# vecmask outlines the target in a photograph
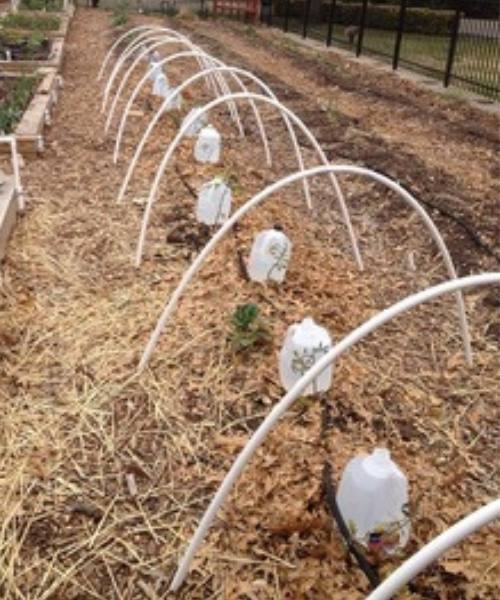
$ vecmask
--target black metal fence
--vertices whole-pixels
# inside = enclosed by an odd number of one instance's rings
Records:
[[[337,45],[350,50],[357,55],[370,54],[389,61],[395,70],[401,65],[441,80],[445,86],[452,84],[472,91],[495,100],[500,100],[500,2],[496,0],[273,0],[261,0],[261,21],[269,25],[332,45]]]

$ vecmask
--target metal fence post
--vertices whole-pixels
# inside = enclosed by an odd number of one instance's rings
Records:
[[[273,7],[272,0],[268,0],[268,7],[267,22],[267,26],[270,27],[272,26],[272,19]]]
[[[356,56],[360,56],[362,51],[364,32],[365,28],[368,0],[363,0],[362,8],[360,18],[360,22],[359,27],[360,27],[356,52]]]
[[[331,2],[329,14],[328,27],[326,43],[327,47],[331,46],[333,33],[334,19],[335,10],[336,4],[336,0],[331,0]]]
[[[291,0],[286,0],[285,15],[284,24],[283,28],[284,32],[288,32],[289,26],[289,20],[291,4]]]
[[[406,14],[407,0],[401,0],[397,33],[396,32],[396,37],[394,51],[392,67],[395,71],[398,67],[400,55],[401,45],[404,28]]]
[[[309,21],[311,2],[313,0],[306,0],[305,6],[305,10],[303,18],[303,28],[302,37],[305,38],[307,37],[307,32]]]
[[[461,5],[460,0],[456,0],[456,6],[454,18],[452,28],[449,47],[447,60],[443,83],[444,87],[448,87],[451,79],[452,72],[455,55],[458,36],[460,27],[461,11]]]

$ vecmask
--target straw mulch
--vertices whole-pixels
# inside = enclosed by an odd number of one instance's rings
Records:
[[[349,200],[356,199],[355,222],[368,268],[364,274],[357,272],[326,180],[314,182],[315,215],[307,213],[299,185],[285,190],[244,219],[207,262],[180,305],[144,374],[136,375],[137,361],[163,304],[209,232],[194,225],[192,189],[222,171],[231,182],[236,206],[295,166],[279,121],[265,110],[276,164],[266,169],[254,124],[245,108],[248,137],[241,141],[221,111],[214,118],[224,138],[223,165],[203,168],[193,162],[191,142],[184,142],[164,180],[148,236],[145,261],[139,271],[131,265],[145,196],[163,149],[179,122],[166,116],[152,138],[123,206],[114,202],[122,175],[153,105],[144,93],[126,132],[124,158],[117,167],[111,164],[111,141],[104,139],[97,71],[112,37],[105,13],[79,9],[71,28],[64,75],[66,83],[44,158],[28,165],[23,174],[30,207],[17,228],[1,272],[0,471],[0,592],[4,599],[164,598],[178,557],[233,458],[282,393],[277,375],[277,354],[288,325],[310,314],[338,340],[383,307],[422,287],[444,279],[446,274],[427,233],[409,212],[399,211],[382,227],[378,215],[397,201],[378,186],[345,178]],[[452,298],[440,300],[396,320],[338,361],[332,390],[322,400],[302,399],[271,434],[239,482],[202,547],[179,598],[363,598],[368,588],[363,576],[349,561],[321,498],[321,472],[325,458],[333,464],[336,481],[350,456],[384,445],[410,479],[413,533],[405,554],[380,567],[383,574],[457,519],[494,497],[499,376],[497,296],[489,289],[467,294],[475,352],[474,368],[465,368]],[[494,527],[473,536],[421,576],[404,598],[494,598],[499,572]],[[284,286],[261,286],[244,280],[241,263],[248,255],[254,233],[279,221],[293,241],[293,259]],[[231,315],[238,303],[256,302],[272,336],[269,344],[244,354],[235,353],[229,341]],[[179,63],[170,73],[173,81],[187,74],[190,65]],[[186,104],[208,99],[208,92],[200,86]],[[309,165],[316,162],[308,150]]]

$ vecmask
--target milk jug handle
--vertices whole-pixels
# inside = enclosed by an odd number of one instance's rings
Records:
[[[266,254],[270,254],[271,246],[278,241],[280,250],[285,244],[284,240],[282,240],[282,236],[279,236],[275,234],[274,230],[267,235],[264,241],[263,250]]]
[[[290,341],[295,334],[299,326],[299,324],[293,324],[288,328],[287,333],[285,339],[285,344]]]

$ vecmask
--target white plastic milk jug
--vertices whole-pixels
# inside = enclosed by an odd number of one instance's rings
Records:
[[[232,195],[231,190],[224,182],[221,178],[214,178],[213,180],[203,185],[199,193],[196,208],[196,217],[198,221],[208,225],[222,224],[229,216],[231,209]]]
[[[182,106],[182,94],[178,91],[166,105],[164,109],[165,112],[173,110],[180,110]],[[165,96],[169,95],[176,91],[179,88],[170,88]]]
[[[186,116],[183,121],[182,126],[184,126],[188,120],[188,119],[195,118],[195,119],[188,128],[185,133],[185,137],[192,138],[197,136],[203,127],[205,127],[207,121],[206,114],[201,114],[197,116],[201,111],[201,107],[193,107]]]
[[[217,130],[212,125],[208,125],[202,129],[199,134],[195,145],[194,152],[195,159],[199,162],[204,163],[212,163],[214,164],[218,162],[220,157],[221,141],[221,137]]]
[[[165,74],[160,71],[155,78],[153,84],[153,88],[152,92],[154,96],[165,97],[170,91],[169,83],[167,78]]]
[[[158,64],[161,58],[158,52],[154,51],[149,57],[149,61],[148,72],[152,67],[153,69],[148,78],[154,82],[157,77],[162,73],[162,67]]]
[[[354,539],[373,551],[390,554],[407,543],[410,532],[410,522],[408,514],[408,485],[406,477],[392,460],[388,449],[376,448],[370,456],[358,456],[349,462],[343,473],[336,497],[339,509]]]
[[[281,383],[287,391],[321,358],[331,349],[331,339],[327,330],[316,324],[312,318],[305,318],[301,323],[292,325],[288,329],[283,346],[280,352],[279,361],[279,368]],[[331,385],[333,367],[329,364],[305,390],[302,395],[310,395],[328,390]]]
[[[247,268],[249,277],[254,281],[263,282],[269,279],[281,283],[285,278],[287,269],[291,254],[291,249],[292,245],[289,239],[281,230],[276,228],[260,232],[255,238],[253,243]]]

